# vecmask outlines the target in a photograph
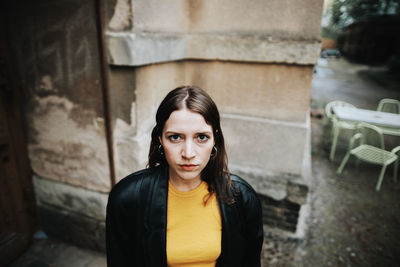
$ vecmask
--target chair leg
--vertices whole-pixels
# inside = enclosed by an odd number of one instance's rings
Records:
[[[387,166],[385,165],[384,164],[381,170],[380,174],[376,187],[376,191],[379,191],[381,187],[381,186],[384,176],[385,171]]]
[[[344,168],[344,167],[348,160],[350,156],[350,152],[347,152],[340,165],[337,171],[337,174],[341,174]]]
[[[336,148],[338,136],[339,134],[339,128],[337,127],[336,126],[333,130],[333,137],[331,147],[330,155],[329,159],[332,161],[333,161]]]
[[[398,160],[399,162],[398,158],[394,163],[394,182],[397,182],[398,168]]]

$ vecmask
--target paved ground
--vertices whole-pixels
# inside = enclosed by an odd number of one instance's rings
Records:
[[[311,215],[308,219],[308,229],[306,237],[296,252],[296,262],[298,266],[400,266],[400,183],[393,182],[393,169],[389,168],[386,173],[380,193],[375,191],[375,186],[379,175],[380,167],[368,164],[360,164],[357,168],[354,164],[348,164],[340,177],[335,172],[344,154],[341,150],[333,162],[328,161],[328,151],[324,145],[322,121],[317,119],[312,119],[312,141],[313,177],[311,187]],[[382,87],[364,76],[370,71],[375,71],[364,66],[351,64],[342,59],[338,61],[327,61],[317,67],[317,73],[314,78],[312,92],[313,103],[319,104],[333,100],[344,100],[362,108],[376,109],[379,99],[386,98],[400,99],[400,85],[397,90]],[[400,144],[400,137],[385,139],[392,146]],[[321,75],[326,70],[332,70],[328,76]],[[334,90],[335,85],[338,89]]]
[[[380,168],[366,164],[361,164],[357,167],[349,162],[342,175],[338,176],[335,172],[343,156],[343,145],[339,146],[339,150],[333,162],[328,161],[328,151],[324,145],[324,128],[322,119],[312,118],[312,163],[313,175],[310,181],[309,215],[304,238],[300,239],[277,230],[266,230],[266,242],[264,246],[264,266],[400,266],[400,182],[394,184],[392,167],[388,169],[380,192],[374,191]],[[400,98],[400,90],[386,89],[358,74],[370,71],[368,67],[350,63],[340,58],[340,60],[319,60],[312,86],[312,107],[318,111],[330,100],[343,100],[363,108],[375,109],[380,98]],[[9,267],[75,266],[105,266],[105,255],[49,240],[40,240],[35,242],[25,254]],[[389,140],[393,145],[400,143],[400,139],[393,138]]]
[[[36,239],[30,247],[21,257],[7,267],[106,267],[106,258],[104,254],[93,251],[83,249],[64,243],[49,239]]]
[[[354,164],[348,164],[341,176],[336,175],[336,170],[344,154],[338,154],[338,159],[333,162],[328,161],[328,152],[323,149],[319,122],[313,121],[313,177],[311,187],[311,212],[308,221],[308,229],[305,239],[296,252],[296,266],[400,266],[400,182],[394,184],[392,167],[388,169],[380,192],[374,191],[380,169],[375,166],[367,164],[360,164],[357,168]]]
[[[393,177],[393,169],[389,168],[386,173],[380,193],[375,191],[375,187],[380,170],[377,166],[361,163],[357,168],[353,161],[347,164],[342,175],[337,175],[336,171],[344,154],[344,148],[348,145],[342,137],[342,144],[332,163],[328,159],[329,151],[324,141],[324,120],[313,117],[312,122],[312,170],[313,176],[310,182],[310,196],[309,203],[310,215],[307,220],[307,227],[304,238],[300,240],[285,234],[277,233],[272,230],[267,232],[266,239],[264,266],[400,266],[400,182],[394,184]],[[348,102],[362,108],[376,109],[379,99],[386,98],[400,99],[400,90],[387,89],[366,78],[367,71],[374,71],[364,65],[352,64],[341,58],[341,60],[320,60],[315,73],[312,86],[312,101],[313,113],[318,115],[325,104],[333,100],[340,100]],[[400,137],[384,139],[392,146],[400,145]]]

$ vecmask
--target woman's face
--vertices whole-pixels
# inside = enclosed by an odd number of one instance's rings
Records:
[[[183,109],[172,112],[164,127],[160,141],[164,149],[166,159],[169,165],[170,179],[177,179],[182,181],[180,182],[187,182],[201,179],[201,173],[209,161],[212,149],[215,143],[213,134],[212,127],[208,125],[201,114],[186,109]]]

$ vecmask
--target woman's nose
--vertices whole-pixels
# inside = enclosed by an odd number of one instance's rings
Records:
[[[194,147],[192,142],[191,141],[187,141],[186,143],[185,141],[182,151],[182,156],[185,158],[190,159],[194,157],[195,155]]]

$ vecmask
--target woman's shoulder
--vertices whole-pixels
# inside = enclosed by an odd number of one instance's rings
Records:
[[[116,202],[124,201],[129,200],[133,200],[132,196],[135,196],[138,190],[146,187],[146,185],[150,185],[162,172],[161,167],[153,167],[155,168],[150,168],[137,171],[121,179],[118,183],[114,185],[109,195],[109,201]]]
[[[233,191],[234,192],[239,193],[239,194],[242,198],[244,202],[259,202],[259,200],[258,196],[256,192],[250,184],[245,180],[239,176],[234,174],[231,174],[231,183]]]
[[[240,190],[241,191],[246,190],[244,191],[249,191],[252,193],[256,194],[256,193],[252,186],[245,180],[239,176],[234,174],[230,174],[233,187],[234,187]]]

